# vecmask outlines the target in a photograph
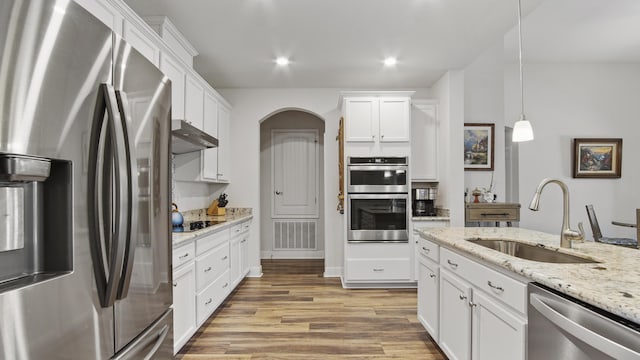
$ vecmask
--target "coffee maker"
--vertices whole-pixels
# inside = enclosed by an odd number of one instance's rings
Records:
[[[437,195],[437,188],[433,187],[427,188],[415,188],[412,190],[413,210],[413,216],[436,216],[435,202]]]

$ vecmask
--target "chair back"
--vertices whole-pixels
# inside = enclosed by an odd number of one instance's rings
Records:
[[[588,217],[591,227],[593,235],[594,241],[599,242],[602,237],[602,235],[597,219],[593,206],[594,205],[588,204],[590,205],[586,205],[586,209]]]

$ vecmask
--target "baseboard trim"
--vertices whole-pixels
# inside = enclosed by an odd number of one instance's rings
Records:
[[[259,278],[263,276],[262,267],[263,266],[259,266],[255,267],[251,267],[249,272],[247,275],[247,277],[255,278]]]
[[[342,267],[325,267],[325,270],[323,276],[326,277],[342,277],[342,273],[343,269]]]
[[[324,259],[325,255],[324,250],[288,250],[284,251],[261,251],[261,259]]]

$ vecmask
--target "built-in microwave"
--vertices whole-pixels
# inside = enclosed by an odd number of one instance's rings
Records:
[[[407,157],[348,157],[347,185],[347,193],[408,193],[409,188],[407,174],[408,176],[408,161]]]

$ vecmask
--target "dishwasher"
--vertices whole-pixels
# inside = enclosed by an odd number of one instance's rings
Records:
[[[529,299],[528,308],[528,360],[547,360],[551,359],[574,360],[618,359],[623,360],[640,360],[640,325],[634,323],[546,287],[535,283],[529,283],[528,288]]]

